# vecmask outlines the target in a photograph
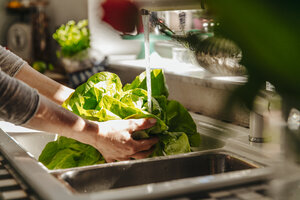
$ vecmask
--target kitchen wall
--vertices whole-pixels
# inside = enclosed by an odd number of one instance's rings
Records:
[[[48,5],[46,9],[46,12],[50,20],[49,23],[49,30],[51,38],[50,49],[51,49],[51,53],[50,57],[53,63],[56,63],[56,55],[55,53],[58,46],[55,40],[53,38],[52,40],[52,35],[55,31],[56,29],[70,20],[74,20],[77,21],[88,18],[87,9],[87,1],[89,0],[51,0]]]
[[[6,37],[7,31],[11,24],[12,24],[18,20],[19,19],[18,16],[16,16],[7,12],[6,11],[6,5],[8,1],[9,0],[0,0],[0,45],[6,45]]]
[[[49,23],[50,33],[52,33],[62,24],[72,19],[76,21],[83,19],[87,19],[88,14],[87,13],[87,1],[89,0],[52,0],[48,2],[50,3],[47,7],[47,13],[50,19],[50,25]]]
[[[87,0],[50,0],[46,10],[46,12],[50,19],[49,30],[51,34],[62,24],[72,19],[76,21],[83,19],[87,19]],[[7,12],[5,8],[9,0],[0,0],[0,44],[5,46],[6,42],[6,36],[8,28],[14,23],[20,21],[20,16],[17,14],[12,14]]]

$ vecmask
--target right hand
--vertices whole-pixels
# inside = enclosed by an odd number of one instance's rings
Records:
[[[121,161],[125,160],[129,160],[132,158],[139,159],[144,158],[150,155],[152,151],[151,147],[159,141],[157,137],[147,139],[135,140],[132,137],[132,133],[136,131],[147,129],[155,125],[156,121],[153,117],[149,119],[140,119],[118,120],[114,120],[103,122],[97,123],[99,128],[96,137],[95,142],[93,146],[98,149],[103,156],[107,162]]]

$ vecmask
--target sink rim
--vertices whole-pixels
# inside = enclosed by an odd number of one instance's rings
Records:
[[[109,196],[107,197],[113,196],[112,200],[113,199],[140,199],[141,195],[145,199],[152,199],[165,197],[187,193],[196,192],[224,187],[224,185],[229,186],[246,183],[252,182],[260,180],[270,180],[273,174],[273,170],[265,168],[255,168],[253,169],[249,169],[218,174],[212,175],[192,177],[190,178],[185,178],[163,182],[146,184],[134,186],[125,187],[121,188],[109,189],[101,191],[86,193],[78,193],[77,191],[73,191],[74,196],[75,195],[104,197]],[[67,184],[66,187],[70,187]]]
[[[137,160],[137,162],[130,162],[132,163],[124,162],[114,163],[110,165],[103,166],[103,164],[98,166],[89,166],[81,168],[75,168],[58,171],[52,173],[68,190],[77,195],[79,195],[90,194],[88,195],[107,193],[120,191],[122,194],[122,191],[134,190],[143,188],[147,190],[150,188],[155,188],[161,193],[167,193],[159,188],[165,188],[166,190],[170,190],[170,186],[174,185],[175,188],[179,183],[180,187],[178,189],[186,188],[182,182],[191,182],[202,186],[206,179],[207,179],[216,183],[223,182],[227,182],[223,180],[230,178],[235,178],[248,177],[254,173],[258,173],[258,175],[265,175],[264,173],[260,174],[259,170],[269,167],[265,164],[253,161],[251,159],[247,159],[230,151],[222,149],[216,149],[214,150],[210,150],[203,152],[196,152],[190,153],[183,155],[182,154],[173,156],[161,157],[165,159],[152,158],[148,159]],[[108,188],[103,190],[87,192],[81,192],[70,184],[66,179],[70,175],[76,174],[82,172],[86,172],[92,170],[99,170],[113,166],[118,167],[132,165],[139,163],[152,162],[173,159],[191,157],[195,157],[203,155],[211,155],[219,155],[230,156],[247,164],[254,168],[252,168],[226,172],[222,173],[195,176],[191,177],[183,177],[183,178],[164,181],[152,183],[147,183],[136,185],[131,185],[122,187],[114,188]],[[194,182],[198,180],[199,184]]]
[[[182,158],[189,157],[194,157],[202,155],[213,154],[221,154],[228,155],[244,162],[250,164],[255,168],[261,168],[266,167],[269,165],[268,164],[255,161],[254,161],[239,154],[235,153],[228,149],[224,148],[218,148],[216,149],[206,150],[202,151],[198,151],[181,154],[175,155],[162,156],[158,157],[148,158],[136,160],[125,161],[121,161],[112,163],[108,163],[93,165],[78,167],[63,169],[49,170],[48,168],[49,173],[54,175],[55,176],[59,176],[62,174],[72,171],[80,172],[81,171],[86,171],[90,170],[106,168],[114,166],[123,166],[134,165],[134,164],[147,162],[166,161],[172,159]]]

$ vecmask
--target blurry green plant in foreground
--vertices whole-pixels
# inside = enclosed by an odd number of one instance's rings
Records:
[[[210,0],[206,2],[207,9],[217,18],[220,25],[215,32],[216,35],[221,35],[236,42],[241,49],[243,56],[241,62],[247,69],[248,73],[248,82],[234,93],[234,96],[239,98],[243,102],[251,109],[255,97],[261,88],[265,86],[266,80],[275,86],[277,92],[289,101],[289,106],[293,107],[300,108],[300,66],[299,62],[300,54],[300,43],[299,39],[300,33],[300,4],[295,0],[282,1],[276,0]]]

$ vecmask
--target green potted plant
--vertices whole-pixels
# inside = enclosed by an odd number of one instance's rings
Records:
[[[83,70],[89,68],[93,67],[93,57],[92,59],[89,52],[90,48],[90,32],[88,26],[88,20],[82,20],[76,23],[73,19],[65,24],[61,25],[56,31],[53,35],[53,37],[59,45],[61,49],[57,53],[57,57],[61,59],[63,65],[67,73],[70,73]]]

